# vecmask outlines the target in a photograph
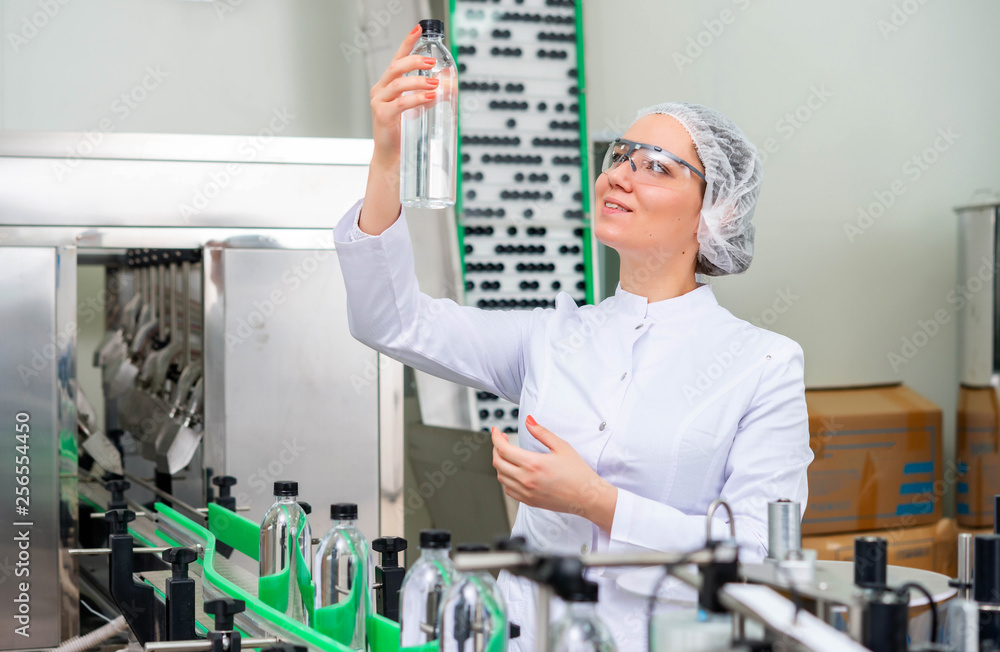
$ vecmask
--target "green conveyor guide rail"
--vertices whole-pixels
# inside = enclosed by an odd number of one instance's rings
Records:
[[[344,607],[336,606],[322,607],[323,618],[319,619],[323,632],[293,619],[267,603],[267,599],[261,599],[236,584],[216,568],[216,544],[223,543],[256,561],[259,556],[259,525],[240,515],[213,503],[208,506],[208,529],[162,503],[156,503],[154,508],[157,515],[157,536],[169,545],[184,546],[200,544],[205,550],[196,563],[201,567],[203,588],[206,584],[229,597],[245,601],[246,612],[266,629],[287,632],[297,638],[311,649],[329,652],[350,652],[350,648],[338,641],[348,639],[354,623],[353,613],[337,613],[337,609],[352,610],[356,608],[357,599],[344,602]],[[375,613],[367,618],[368,649],[372,652],[401,652],[399,624]],[[437,641],[422,646],[402,648],[402,652],[432,652],[438,650]],[[487,644],[489,652],[503,652],[502,637],[497,636]],[[143,545],[162,545],[149,539],[130,527],[130,533]],[[181,541],[171,533],[183,532],[187,541]],[[81,495],[81,500],[91,504],[96,509],[102,508]],[[154,587],[162,599],[162,587]],[[199,633],[204,633],[205,627],[198,624]]]

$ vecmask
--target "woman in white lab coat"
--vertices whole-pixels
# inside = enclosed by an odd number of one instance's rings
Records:
[[[350,331],[360,341],[415,368],[517,402],[523,422],[516,445],[494,428],[494,466],[507,494],[522,502],[512,531],[537,548],[564,553],[695,550],[705,543],[705,511],[714,498],[724,498],[732,507],[743,561],[760,561],[767,553],[767,502],[785,498],[807,504],[806,468],[811,460],[804,390],[802,350],[794,341],[739,320],[717,303],[710,285],[698,283],[695,276],[744,272],[752,259],[752,213],[760,187],[761,167],[754,148],[729,120],[705,107],[674,103],[646,108],[610,153],[595,187],[595,235],[621,255],[620,283],[614,295],[595,306],[578,306],[566,292],[557,295],[554,310],[484,311],[420,293],[406,219],[399,202],[399,117],[402,111],[432,100],[433,81],[403,73],[430,64],[409,53],[420,32],[414,29],[370,94],[375,145],[365,197],[336,225],[335,241],[347,288]],[[643,602],[616,588],[617,570],[591,571],[600,588],[599,610],[622,650],[645,649],[646,621]],[[534,650],[534,590],[531,583],[503,572],[499,578],[511,621],[521,624],[521,638],[511,641],[511,650]],[[728,516],[720,509],[713,522],[718,538],[729,534]]]

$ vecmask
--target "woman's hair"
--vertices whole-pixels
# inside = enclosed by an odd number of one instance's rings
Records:
[[[641,109],[636,116],[636,120],[651,114],[669,115],[679,122],[689,134],[705,170],[706,185],[703,199],[698,232],[699,250],[696,261],[696,273],[708,276],[720,276],[745,272],[752,262],[755,230],[752,219],[763,176],[762,164],[755,147],[734,123],[719,112],[700,105],[676,102],[668,102]]]

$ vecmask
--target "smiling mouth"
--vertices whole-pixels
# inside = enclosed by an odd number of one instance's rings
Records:
[[[612,211],[623,212],[631,212],[631,210],[624,207],[614,202],[609,202],[605,201],[604,204],[604,208]]]

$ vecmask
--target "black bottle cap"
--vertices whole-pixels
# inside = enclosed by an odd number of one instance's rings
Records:
[[[444,32],[444,26],[443,21],[435,19],[426,19],[418,22],[422,30],[422,36],[434,35],[443,36]]]
[[[884,538],[872,536],[865,536],[855,538],[854,563],[854,576],[855,584],[860,587],[884,587],[887,579],[887,542]]]
[[[565,600],[571,602],[598,602],[598,583],[587,580],[582,580],[574,584],[573,588],[565,594]]]
[[[463,553],[474,553],[489,552],[490,549],[488,545],[480,543],[464,543],[458,545],[456,548],[456,552]]]
[[[298,496],[298,483],[295,481],[275,481],[273,487],[273,496]]]
[[[425,549],[445,549],[450,548],[451,538],[450,531],[439,529],[428,529],[420,531],[420,548]]]
[[[332,520],[357,520],[358,516],[358,508],[356,504],[350,503],[337,503],[330,506],[330,515]]]

